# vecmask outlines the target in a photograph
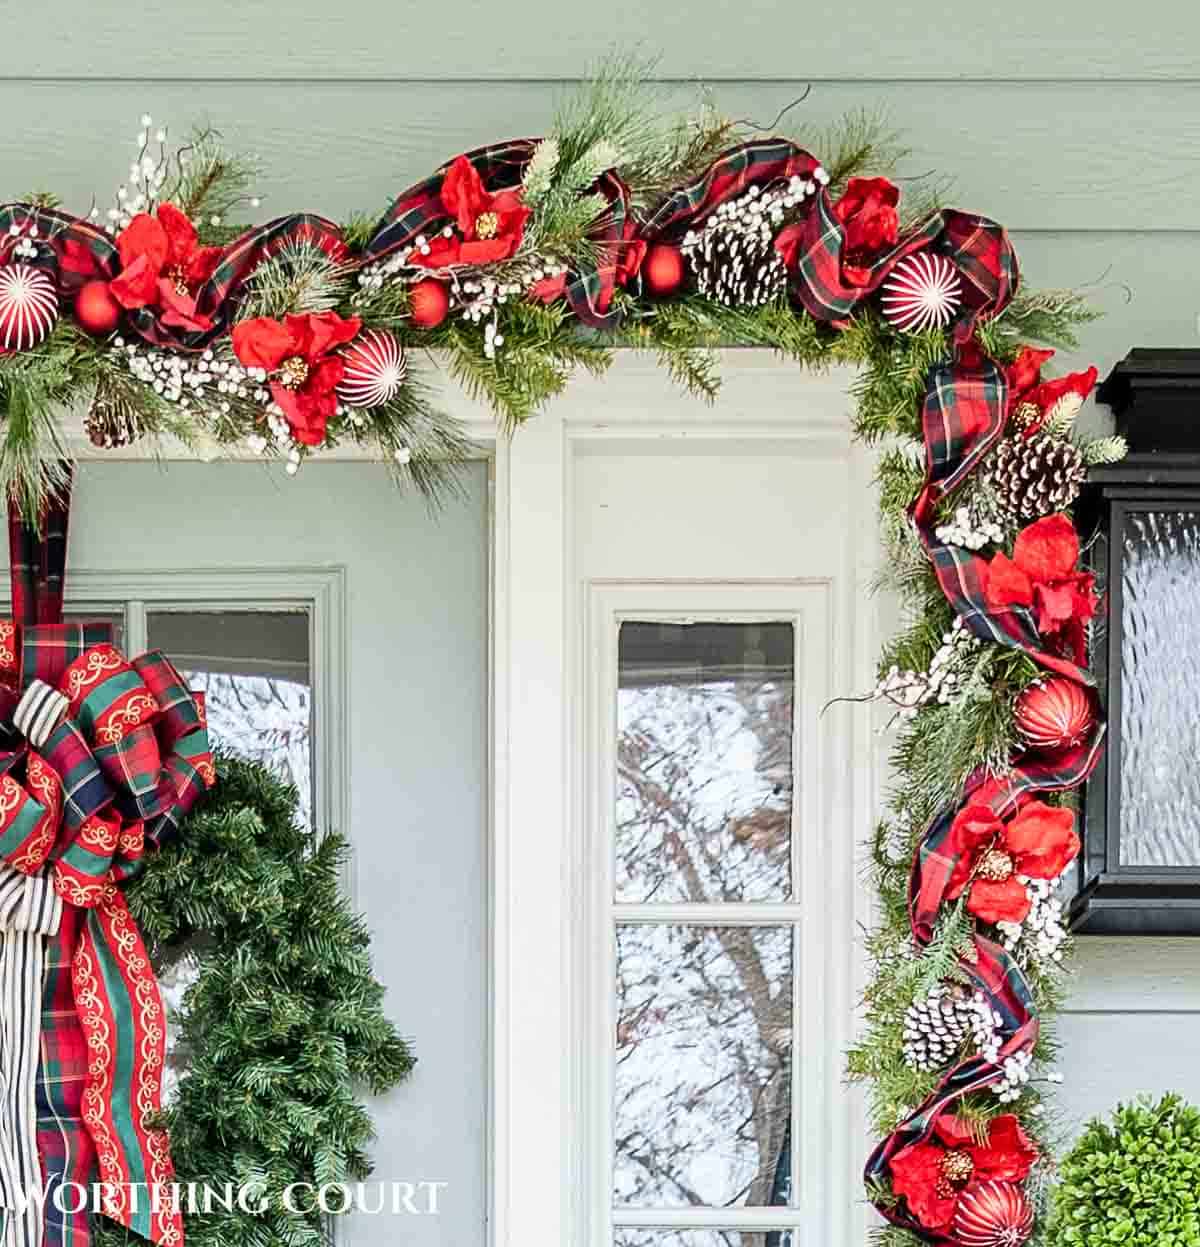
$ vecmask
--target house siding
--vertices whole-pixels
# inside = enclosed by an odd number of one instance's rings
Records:
[[[1083,330],[1078,358],[1107,369],[1132,346],[1196,344],[1200,262],[1200,7],[1161,0],[1118,6],[1083,0],[1010,0],[1000,14],[990,8],[928,4],[783,5],[767,0],[697,0],[686,7],[621,0],[586,7],[519,0],[464,0],[452,7],[374,3],[331,8],[324,0],[216,0],[190,7],[168,0],[117,6],[61,0],[8,7],[0,50],[0,167],[5,197],[52,187],[70,207],[107,206],[143,110],[179,129],[207,118],[236,146],[264,157],[263,214],[310,210],[334,216],[382,210],[391,196],[458,151],[492,140],[539,132],[564,85],[617,40],[665,51],[658,69],[681,101],[690,95],[681,81],[703,76],[731,114],[769,123],[783,105],[812,89],[787,120],[815,130],[853,108],[882,109],[913,150],[902,171],[911,177],[933,169],[953,179],[945,200],[993,215],[1012,228],[1028,279],[1039,286],[1086,286],[1105,318]],[[1200,1102],[1200,941],[1082,941],[1077,986],[1059,1028],[1064,1045],[1062,1107],[1073,1121],[1138,1091],[1174,1087]]]

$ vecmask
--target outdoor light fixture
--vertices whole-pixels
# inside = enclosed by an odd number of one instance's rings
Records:
[[[1116,367],[1097,393],[1111,408],[1131,450],[1124,462],[1091,470],[1079,515],[1094,534],[1089,557],[1109,595],[1107,626],[1095,639],[1095,666],[1108,717],[1109,739],[1105,756],[1087,786],[1079,887],[1072,911],[1074,929],[1085,934],[1200,934],[1200,350],[1134,350]]]

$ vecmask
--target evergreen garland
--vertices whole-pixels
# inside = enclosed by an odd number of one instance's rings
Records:
[[[156,965],[169,965],[186,949],[199,958],[200,976],[186,994],[180,1048],[188,1062],[175,1099],[164,1112],[178,1183],[207,1183],[220,1192],[228,1182],[253,1184],[271,1204],[263,1215],[236,1210],[184,1216],[188,1243],[196,1247],[321,1247],[329,1241],[321,1214],[291,1214],[281,1197],[289,1184],[357,1181],[368,1177],[372,1122],[355,1087],[379,1094],[403,1082],[415,1065],[412,1052],[382,1011],[383,988],[372,975],[366,925],[350,909],[342,891],[340,868],[349,850],[340,835],[317,836],[300,825],[296,791],[261,764],[218,754],[218,783],[187,818],[177,838],[148,858],[144,872],[126,893]],[[97,1225],[97,1247],[132,1247],[138,1237],[106,1221]]]

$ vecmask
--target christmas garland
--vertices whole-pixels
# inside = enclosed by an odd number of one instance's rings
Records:
[[[991,220],[935,205],[918,187],[904,197],[886,175],[894,146],[874,122],[856,116],[828,136],[765,136],[707,111],[685,121],[660,122],[634,67],[618,61],[563,107],[545,138],[501,143],[460,156],[396,198],[381,218],[335,223],[296,215],[238,231],[228,221],[248,199],[252,170],[205,132],[174,154],[144,116],[137,159],[107,216],[71,217],[45,196],[0,208],[0,481],[29,513],[54,492],[62,445],[56,414],[66,403],[86,404],[85,428],[100,447],[159,433],[284,456],[291,472],[311,453],[347,440],[373,445],[401,479],[435,495],[468,448],[456,423],[438,411],[410,356],[425,347],[513,429],[564,387],[575,366],[603,372],[616,345],[653,349],[686,387],[710,399],[718,390],[714,347],[734,343],[768,347],[808,366],[857,363],[855,434],[891,443],[879,468],[889,580],[911,606],[910,624],[884,655],[876,694],[897,707],[896,788],[872,849],[883,920],[872,938],[867,1032],[849,1057],[852,1076],[869,1080],[874,1124],[885,1139],[866,1166],[869,1195],[890,1223],[882,1240],[1014,1247],[1034,1235],[1053,1143],[1034,1075],[1054,1054],[1039,1021],[1059,999],[1067,937],[1053,890],[1079,849],[1071,795],[1095,762],[1103,730],[1084,656],[1098,597],[1068,514],[1088,465],[1121,457],[1118,439],[1082,440],[1073,423],[1096,373],[1042,380],[1049,353],[1028,343],[1071,344],[1089,309],[1071,292],[1025,293],[1008,235]]]

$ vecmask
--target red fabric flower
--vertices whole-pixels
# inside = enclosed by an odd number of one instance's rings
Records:
[[[1079,853],[1081,845],[1074,828],[1075,818],[1070,809],[1051,807],[1037,800],[1027,803],[1010,822],[1005,823],[987,806],[976,802],[966,806],[954,819],[946,847],[957,858],[945,895],[953,901],[969,888],[967,909],[982,921],[1020,923],[1028,914],[1033,904],[1022,878],[1057,879]]]
[[[1013,1114],[1002,1115],[991,1122],[986,1143],[980,1145],[971,1127],[950,1112],[939,1115],[928,1140],[908,1146],[897,1153],[890,1162],[893,1192],[905,1199],[913,1216],[925,1228],[938,1234],[950,1229],[961,1197],[986,1181],[1018,1183],[1026,1179],[1039,1154]]]
[[[199,246],[195,228],[185,214],[168,202],[158,205],[156,218],[145,213],[137,214],[116,239],[122,272],[109,284],[113,297],[126,308],[158,307],[161,324],[191,331],[203,331],[212,327],[212,319],[196,311],[195,290],[210,278],[221,260],[222,248]]]
[[[1032,609],[1038,631],[1044,635],[1059,636],[1076,662],[1082,662],[1084,655],[1083,625],[1094,615],[1098,605],[1094,575],[1077,570],[1079,542],[1075,527],[1066,515],[1059,514],[1042,518],[1025,528],[1016,538],[1012,559],[1000,552],[993,557],[984,574],[985,600],[991,609],[1002,612],[1020,605]]]
[[[416,249],[410,257],[412,264],[432,268],[440,268],[458,264],[486,264],[511,257],[519,246],[530,210],[523,204],[519,190],[505,190],[493,194],[487,191],[478,172],[466,156],[458,156],[443,178],[440,195],[444,209],[456,220],[458,236],[448,237],[443,233],[430,242],[428,255]]]
[[[1099,375],[1095,367],[1043,382],[1041,378],[1041,368],[1054,354],[1054,350],[1040,350],[1026,346],[1022,348],[1016,360],[1004,369],[1009,385],[1009,415],[1024,407],[1022,429],[1026,438],[1031,437],[1039,431],[1061,401],[1067,400],[1078,406],[1091,394]]]
[[[332,311],[316,314],[288,315],[284,322],[262,317],[241,322],[233,328],[232,338],[235,354],[243,365],[266,370],[273,399],[282,410],[297,441],[312,447],[324,441],[327,423],[337,410],[336,388],[343,378],[343,360],[330,352],[353,339],[362,327],[360,318],[344,319]]]
[[[843,260],[842,269],[845,280],[851,285],[866,286],[870,281],[870,269],[880,253],[897,242],[899,230],[897,207],[900,189],[887,179],[881,178],[850,178],[843,195],[833,207],[834,214],[844,228]]]

